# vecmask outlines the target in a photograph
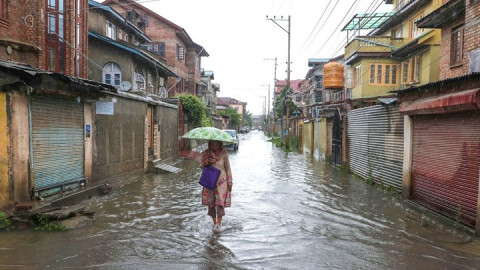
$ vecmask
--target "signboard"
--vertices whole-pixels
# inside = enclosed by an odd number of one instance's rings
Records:
[[[96,104],[96,114],[105,115],[114,115],[114,104],[113,102],[97,101]]]

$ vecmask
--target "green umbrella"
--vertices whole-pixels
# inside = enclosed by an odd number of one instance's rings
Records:
[[[182,138],[192,139],[205,140],[215,140],[225,142],[235,143],[236,142],[235,138],[234,138],[224,131],[213,127],[201,127],[191,130],[182,136]]]

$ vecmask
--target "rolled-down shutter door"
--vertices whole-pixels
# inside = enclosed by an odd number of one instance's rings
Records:
[[[349,111],[348,121],[349,161],[351,171],[356,174],[366,179],[370,179],[381,184],[392,186],[399,190],[402,188],[403,168],[403,118],[398,111],[398,107],[394,106],[389,106],[378,105]]]
[[[480,146],[480,117],[478,113],[461,114],[414,116],[412,179],[412,199],[420,204],[450,217],[470,226],[475,226],[477,207],[479,176]]]
[[[34,185],[35,189],[41,189],[52,186],[59,185],[84,177],[84,138],[83,129],[84,119],[83,104],[70,101],[52,98],[38,97],[34,97],[31,101],[32,160],[33,164]]]

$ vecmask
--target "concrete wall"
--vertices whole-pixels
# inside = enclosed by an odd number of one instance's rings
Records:
[[[160,142],[159,157],[163,160],[172,158],[178,155],[178,122],[178,110],[170,107],[157,106],[155,113],[156,122],[158,123],[159,127],[159,144]]]
[[[30,175],[29,148],[29,124],[28,99],[25,95],[15,92],[9,92],[10,103],[9,106],[11,118],[11,123],[9,127],[10,137],[10,153],[11,175],[10,183],[11,201],[16,202],[29,199],[30,195],[31,185]]]
[[[94,114],[93,138],[94,142],[93,151],[93,178],[95,181],[119,175],[136,170],[143,170],[144,166],[144,138],[147,104],[143,102],[124,98],[116,96],[111,96],[101,101],[114,102],[114,115]],[[96,104],[92,107],[96,108]]]
[[[84,123],[84,129],[88,124],[90,127],[90,136],[89,138],[86,134],[86,130],[84,130],[84,146],[85,151],[84,170],[84,177],[88,179],[92,179],[92,175],[93,153],[93,141],[92,136],[93,120],[93,116],[92,111],[93,107],[92,104],[85,104],[84,107],[84,116],[85,114]]]
[[[7,122],[7,108],[6,93],[0,92],[0,205],[8,203],[9,197],[9,187],[8,164],[8,140],[7,133],[8,135],[7,127],[8,129]]]

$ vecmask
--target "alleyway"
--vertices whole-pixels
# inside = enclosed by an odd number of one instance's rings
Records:
[[[480,244],[466,235],[454,232],[453,226],[430,214],[417,209],[400,198],[355,178],[328,165],[296,153],[285,153],[268,142],[261,131],[253,131],[247,134],[241,134],[239,151],[230,154],[234,180],[232,208],[227,208],[222,233],[212,234],[211,221],[205,214],[207,209],[200,205],[200,186],[196,183],[200,172],[194,161],[185,161],[182,173],[165,175],[148,175],[137,181],[114,190],[107,196],[94,198],[84,203],[91,210],[97,212],[95,224],[81,229],[63,232],[35,232],[28,230],[0,234],[0,269],[203,269],[477,269],[480,264]]]

